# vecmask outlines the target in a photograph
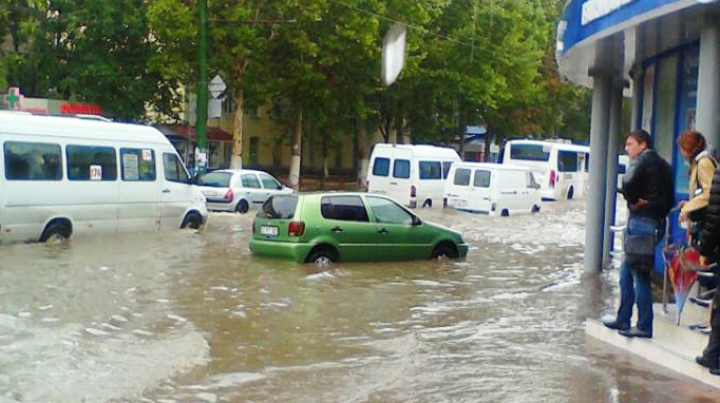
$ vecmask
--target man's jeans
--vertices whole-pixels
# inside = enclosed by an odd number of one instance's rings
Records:
[[[621,300],[617,315],[617,324],[630,326],[633,306],[637,301],[638,309],[638,315],[637,328],[652,335],[653,316],[651,283],[649,270],[641,271],[628,268],[624,261],[620,268],[620,284]]]

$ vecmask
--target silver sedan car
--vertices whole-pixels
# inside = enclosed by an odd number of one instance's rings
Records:
[[[254,206],[261,206],[270,195],[292,193],[292,189],[287,188],[271,175],[262,171],[242,169],[223,169],[207,173],[197,179],[196,185],[206,197],[208,210],[223,211],[233,211],[243,214],[247,212]]]

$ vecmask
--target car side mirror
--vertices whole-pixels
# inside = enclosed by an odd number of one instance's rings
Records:
[[[414,226],[418,226],[422,224],[422,222],[420,218],[414,215],[413,216],[412,221],[412,225]]]

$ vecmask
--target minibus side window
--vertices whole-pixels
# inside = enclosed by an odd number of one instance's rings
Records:
[[[406,179],[410,178],[410,161],[403,159],[395,159],[393,166],[393,177],[402,179]]]
[[[440,161],[419,161],[419,170],[420,174],[419,177],[421,180],[426,179],[442,179],[442,166]]]
[[[567,151],[559,150],[558,153],[557,163],[558,165],[557,169],[561,172],[578,172],[578,153],[574,151]]]
[[[68,174],[68,179],[74,181],[115,181],[117,178],[117,163],[116,150],[112,147],[68,145],[66,148],[66,154]]]
[[[454,182],[453,180],[454,185],[463,186],[468,186],[470,182],[470,178],[471,170],[462,168],[458,168],[455,172]]]
[[[188,175],[182,163],[175,154],[167,153],[163,153],[163,160],[165,179],[173,182],[188,183],[189,179]]]
[[[121,156],[122,176],[122,181],[155,181],[156,177],[155,161],[154,150],[150,149],[141,149],[121,148],[120,151]]]
[[[4,144],[5,178],[9,180],[47,180],[58,181],[62,179],[63,173],[61,148],[59,144],[18,142],[9,141]]]
[[[389,174],[390,159],[382,157],[376,157],[373,166],[373,176],[380,176],[387,177]]]

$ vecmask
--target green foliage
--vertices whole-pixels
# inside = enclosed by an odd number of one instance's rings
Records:
[[[411,134],[415,143],[456,141],[463,125],[486,125],[491,132],[501,137],[526,134],[586,136],[589,106],[587,92],[559,81],[554,59],[554,30],[563,2],[557,0],[225,0],[209,2],[208,44],[209,77],[221,73],[231,97],[240,95],[248,107],[275,104],[273,115],[289,134],[297,110],[303,110],[304,130],[334,147],[349,140],[354,131],[356,119],[374,123],[371,132],[379,129],[386,135],[397,129]],[[0,0],[0,35],[9,45],[0,49],[0,88],[18,84],[26,95],[96,102],[122,119],[142,119],[146,102],[170,116],[181,99],[177,89],[185,85],[192,91],[196,90],[198,13],[196,0],[118,0],[110,2],[63,0]],[[393,23],[400,21],[408,27],[407,57],[403,72],[390,88],[379,86],[381,38]]]

